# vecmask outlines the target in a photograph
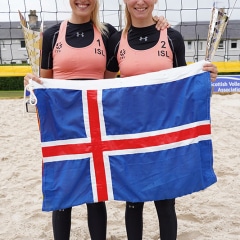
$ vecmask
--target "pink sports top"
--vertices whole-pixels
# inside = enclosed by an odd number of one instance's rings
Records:
[[[53,52],[53,78],[58,79],[103,79],[106,68],[106,51],[102,37],[101,33],[94,27],[94,39],[92,43],[88,46],[81,48],[76,48],[72,47],[67,44],[65,39],[66,35],[66,30],[68,21],[66,20],[61,23],[61,24],[57,41],[54,47]]]
[[[121,77],[126,77],[136,75],[168,69],[173,68],[173,56],[172,51],[169,45],[167,33],[167,29],[161,31],[159,40],[157,44],[153,47],[149,49],[143,50],[136,50],[130,47],[128,43],[127,37],[122,35],[121,38],[119,48],[117,55]],[[143,37],[142,41],[146,41]]]

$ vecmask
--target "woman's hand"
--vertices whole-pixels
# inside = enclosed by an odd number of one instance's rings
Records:
[[[30,80],[32,80],[40,84],[42,84],[42,81],[40,80],[41,79],[36,76],[36,75],[29,73],[24,77],[24,87],[26,87],[29,83]]]
[[[159,30],[163,30],[167,28],[171,27],[171,26],[168,22],[166,18],[163,16],[157,17],[159,16],[154,16],[153,19],[156,23],[156,29]]]
[[[206,63],[205,65],[204,63],[203,70],[204,71],[209,71],[210,73],[211,80],[213,83],[216,79],[218,74],[218,70],[216,66],[214,64],[210,63]]]

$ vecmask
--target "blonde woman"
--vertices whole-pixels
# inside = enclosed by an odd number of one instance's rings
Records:
[[[53,26],[46,30],[43,35],[42,63],[40,75],[42,78],[65,79],[77,80],[90,79],[103,79],[106,68],[107,52],[106,50],[109,37],[117,30],[109,24],[102,24],[99,20],[99,0],[68,0],[72,10],[70,19],[66,20],[59,24]],[[91,240],[105,240],[106,236],[107,218],[106,207],[104,202],[87,204],[88,224]],[[55,240],[66,240],[70,239],[71,223],[71,215],[72,207],[68,207],[70,208],[53,211],[52,216],[53,234]],[[40,79],[32,74],[27,74],[24,79],[24,85],[28,85],[30,78],[41,84]],[[163,17],[159,19],[158,28],[167,27],[167,22]],[[107,76],[112,77],[116,77],[116,71]]]
[[[171,28],[165,29],[160,31],[156,30],[154,22],[152,18],[152,14],[156,0],[124,0],[125,4],[125,9],[126,25],[125,29],[121,32],[114,33],[110,38],[109,42],[111,43],[108,50],[109,56],[106,75],[111,76],[112,72],[120,71],[122,77],[132,76],[186,65],[185,58],[185,50],[183,38],[179,32]],[[158,216],[159,221],[160,235],[160,240],[176,240],[177,236],[177,219],[175,209],[175,199],[167,199],[165,200],[154,201]],[[126,212],[125,217],[128,240],[141,240],[143,232],[143,202],[126,202]],[[210,72],[212,81],[216,80],[217,74],[217,69],[212,63],[207,63],[202,70]]]

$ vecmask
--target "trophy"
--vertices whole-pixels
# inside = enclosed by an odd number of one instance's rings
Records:
[[[20,22],[23,32],[27,51],[30,65],[32,70],[32,73],[39,77],[40,76],[41,60],[42,43],[43,23],[41,23],[41,26],[38,32],[30,29],[28,24],[21,12],[19,11]],[[31,104],[32,105],[36,105],[37,100],[34,95],[32,86],[31,81],[29,85],[25,87],[24,92],[24,104],[26,104],[26,111],[29,112],[35,112],[35,107],[34,109],[30,109]],[[26,100],[26,96],[29,96],[29,99]]]
[[[224,32],[231,14],[234,7],[237,1],[238,0],[236,0],[230,14],[226,13],[221,1],[214,1],[212,11],[211,19],[210,21],[208,34],[206,51],[205,60],[211,62],[213,59],[216,51],[218,47],[222,36]]]
[[[32,69],[32,71],[35,75],[39,77],[40,73],[41,61],[42,41],[43,26],[43,22],[40,27],[39,31],[35,31],[30,29],[28,25],[28,24],[23,16],[19,10],[20,21],[22,28],[24,36],[26,47],[29,59],[30,64]]]

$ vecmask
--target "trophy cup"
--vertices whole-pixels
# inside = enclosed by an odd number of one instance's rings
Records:
[[[32,73],[39,77],[40,75],[41,61],[42,41],[43,25],[43,21],[39,30],[40,31],[35,31],[30,29],[27,22],[19,10],[20,23],[23,31],[27,51],[29,59],[29,61],[32,71]],[[24,89],[24,98],[27,112],[35,112],[36,109],[31,109],[30,105],[36,105],[36,101],[37,101],[33,92],[33,89],[30,82],[30,84]]]
[[[210,21],[208,34],[206,51],[205,58],[206,61],[212,61],[214,57],[216,51],[219,45],[222,36],[224,32],[231,14],[234,7],[237,1],[238,0],[236,0],[230,14],[227,14],[224,7],[222,3],[222,1],[214,1],[212,11],[211,19]]]

